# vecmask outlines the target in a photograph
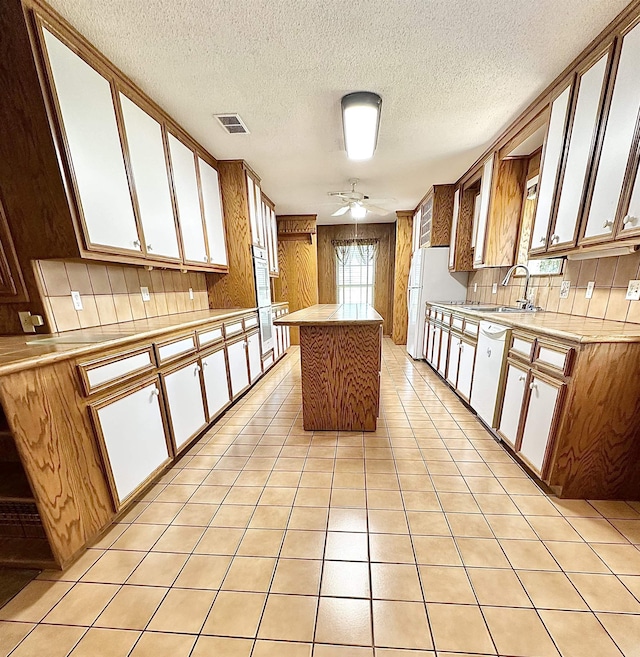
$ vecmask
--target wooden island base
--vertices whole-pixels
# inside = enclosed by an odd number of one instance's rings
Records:
[[[346,305],[318,305],[291,314],[282,320],[283,324],[300,326],[300,339],[303,407],[303,427],[309,431],[376,431],[379,406],[382,333],[382,318],[369,306]]]

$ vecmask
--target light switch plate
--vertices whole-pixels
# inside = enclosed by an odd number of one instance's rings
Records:
[[[190,300],[193,300],[194,298],[193,288],[189,288],[189,296]]]
[[[497,283],[493,283],[492,288],[492,294],[497,294],[497,289],[498,285]]]
[[[628,286],[626,296],[626,300],[640,300],[640,280],[630,280]]]
[[[143,302],[149,302],[151,298],[150,295],[149,288],[141,285],[140,289]]]
[[[567,299],[569,295],[570,285],[570,281],[562,281],[560,288],[560,299]]]
[[[589,281],[586,288],[585,297],[587,299],[591,299],[593,295],[595,285],[595,281]]]
[[[83,306],[81,296],[79,292],[80,291],[71,291],[71,295],[73,303],[74,308],[78,311],[79,311],[83,310]]]

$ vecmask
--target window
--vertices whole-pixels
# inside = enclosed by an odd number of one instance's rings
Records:
[[[337,240],[333,242],[336,254],[336,275],[337,303],[366,303],[373,306],[375,265],[377,250],[378,240]]]

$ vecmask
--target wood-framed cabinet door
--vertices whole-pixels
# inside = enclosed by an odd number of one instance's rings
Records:
[[[565,383],[532,372],[528,386],[528,397],[521,438],[517,447],[518,454],[544,479],[545,468],[552,445],[560,410],[564,397]]]
[[[564,149],[572,88],[571,84],[561,91],[551,104],[551,112],[543,149],[535,214],[530,247],[530,254],[544,253],[547,248],[560,169]]]
[[[83,233],[86,249],[140,255],[143,251],[125,161],[114,102],[114,93],[111,82],[58,38],[46,25],[41,24],[46,64],[62,134],[62,141]]]
[[[206,228],[208,257],[209,264],[227,269],[228,263],[224,220],[218,171],[207,162],[198,156],[199,175],[201,186],[204,219]]]
[[[118,93],[132,175],[145,242],[144,247],[148,257],[179,261],[181,257],[175,216],[173,207],[162,125],[122,92]]]
[[[171,430],[174,441],[176,454],[197,434],[202,430],[206,423],[205,410],[201,372],[201,367],[198,360],[191,360],[172,369],[161,375]]]
[[[261,351],[260,334],[258,330],[252,333],[247,335],[247,349],[249,368],[250,383],[254,383],[262,373],[262,362]]]
[[[469,401],[471,394],[473,379],[473,373],[475,361],[476,344],[463,339],[460,349],[458,373],[457,390],[462,397],[467,401]]]
[[[575,89],[575,101],[571,116],[567,137],[567,153],[559,184],[559,194],[548,247],[549,251],[565,250],[575,246],[578,235],[587,189],[588,178],[598,133],[599,125],[607,84],[612,48],[610,44],[605,50],[598,53],[576,76]],[[587,232],[603,234],[612,230],[601,226],[588,228]]]
[[[447,360],[449,349],[450,336],[450,332],[446,328],[442,328],[441,330],[439,354],[438,366],[437,370],[440,375],[444,377],[446,373]]]
[[[207,417],[208,421],[212,421],[231,401],[231,397],[227,373],[226,353],[223,345],[204,356],[201,356],[201,360],[205,393],[207,405]]]
[[[208,257],[204,231],[204,227],[200,204],[200,198],[195,153],[179,139],[169,132],[168,139],[173,185],[179,222],[181,240],[182,240],[184,261],[202,266],[208,264]]]
[[[247,352],[247,342],[244,336],[238,340],[228,343],[226,347],[232,399],[236,399],[241,394],[250,386]]]
[[[493,174],[497,157],[497,153],[493,153],[483,164],[477,212],[477,225],[475,233],[473,264],[474,266],[482,266],[484,262],[489,215],[492,191],[493,187]]]
[[[460,352],[462,344],[462,338],[459,336],[452,333],[450,337],[449,356],[446,371],[446,380],[455,388],[457,387],[458,377],[458,372],[460,357]]]
[[[169,440],[161,405],[160,392],[157,376],[142,382],[131,388],[90,406],[101,449],[116,503],[117,509],[170,460]]]
[[[430,340],[430,349],[428,355],[427,360],[437,371],[440,351],[440,344],[442,332],[442,328],[438,325],[433,324],[431,331],[433,337]]]
[[[512,361],[508,361],[505,382],[504,392],[501,411],[500,410],[497,432],[505,442],[515,449],[520,435],[520,426],[524,401],[528,387],[529,373],[529,368]]]
[[[630,236],[637,236],[640,232],[640,167],[638,167],[629,203],[620,225],[618,237],[622,238]]]

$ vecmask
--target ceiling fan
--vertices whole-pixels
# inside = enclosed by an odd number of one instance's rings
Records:
[[[352,179],[348,181],[351,185],[351,191],[344,191],[328,192],[330,196],[342,201],[343,205],[331,215],[335,217],[343,215],[350,211],[353,218],[358,219],[364,218],[368,212],[379,215],[387,215],[390,211],[375,205],[374,202],[385,202],[391,199],[376,199],[372,200],[366,195],[355,190],[356,185],[359,183],[359,179]]]

